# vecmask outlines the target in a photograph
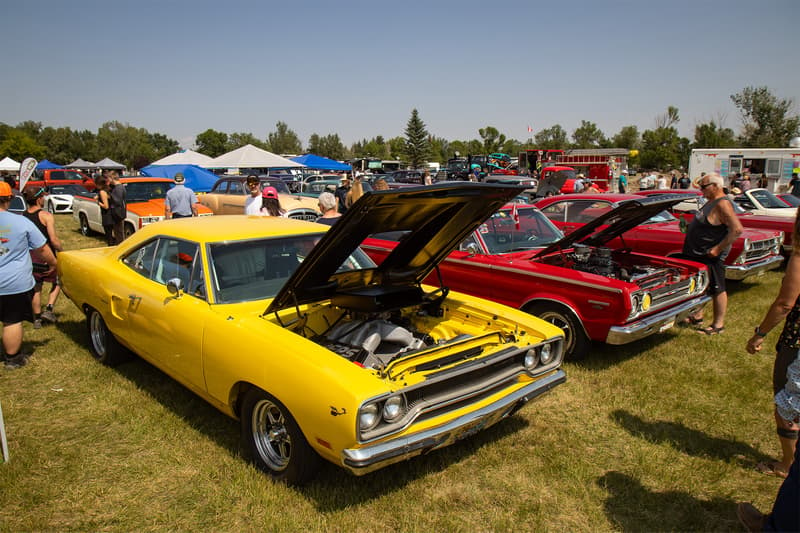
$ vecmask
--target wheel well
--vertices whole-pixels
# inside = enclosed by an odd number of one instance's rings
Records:
[[[584,334],[588,337],[588,333],[585,328],[583,321],[579,313],[571,306],[561,301],[550,299],[537,299],[526,302],[521,308],[521,310],[532,314],[531,310],[537,306],[548,306],[555,307],[575,317]]]

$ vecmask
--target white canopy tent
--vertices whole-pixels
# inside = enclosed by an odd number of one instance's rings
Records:
[[[303,165],[249,144],[246,145],[213,159],[203,166],[207,168],[298,168],[303,167]]]
[[[109,158],[104,158],[96,163],[96,166],[101,169],[105,169],[124,170],[125,166],[112,160]]]
[[[151,165],[171,165],[190,164],[202,167],[208,167],[213,158],[201,153],[191,150],[185,150],[180,152],[172,154],[151,163]]]
[[[16,161],[9,157],[4,157],[0,162],[0,171],[19,171],[21,163]]]
[[[89,170],[98,168],[96,167],[98,166],[94,163],[86,161],[80,158],[79,158],[65,166],[66,168],[85,169]]]

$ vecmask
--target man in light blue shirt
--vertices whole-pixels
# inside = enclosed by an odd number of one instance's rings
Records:
[[[165,219],[176,218],[183,218],[197,216],[197,207],[196,209],[197,198],[194,192],[189,188],[184,185],[185,179],[184,175],[179,172],[174,177],[175,186],[166,193],[165,204]]]

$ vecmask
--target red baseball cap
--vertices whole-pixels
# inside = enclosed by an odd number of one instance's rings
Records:
[[[270,186],[268,186],[263,188],[262,193],[262,197],[265,198],[271,198],[278,199],[278,195],[277,191],[274,187]]]

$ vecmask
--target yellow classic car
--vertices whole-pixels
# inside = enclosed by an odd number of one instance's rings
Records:
[[[238,214],[243,214],[248,191],[246,184],[246,176],[224,176],[216,181],[211,191],[199,197],[200,203],[209,208],[215,215]],[[317,198],[306,197],[291,193],[287,185],[279,178],[272,178],[265,176],[259,176],[260,188],[268,186],[276,188],[281,206],[287,213],[288,218],[314,221],[320,215]]]
[[[111,365],[122,362],[131,351],[158,367],[229,416],[239,419],[244,450],[260,469],[289,484],[302,484],[313,477],[323,458],[358,475],[451,444],[514,414],[523,405],[565,381],[562,369],[563,331],[523,311],[420,283],[449,252],[493,212],[517,195],[519,188],[475,183],[366,193],[333,227],[284,218],[231,215],[164,221],[148,225],[117,246],[59,253],[58,272],[65,295],[86,314],[90,352],[100,362]],[[358,247],[370,234],[400,230],[407,234],[378,267]]]

